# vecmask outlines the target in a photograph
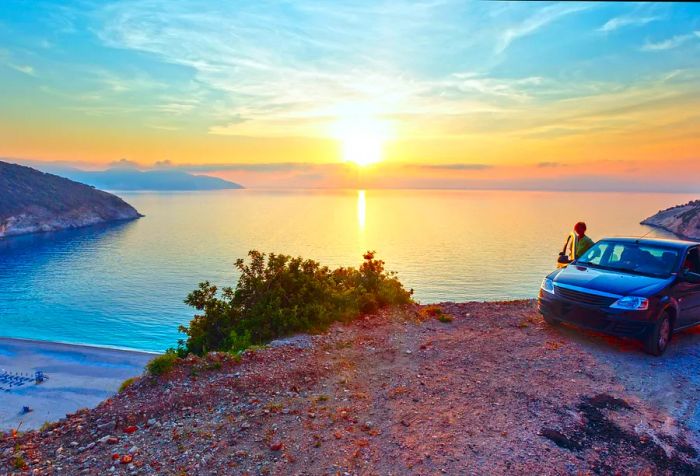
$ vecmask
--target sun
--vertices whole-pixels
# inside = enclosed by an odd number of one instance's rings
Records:
[[[339,141],[341,146],[342,158],[345,162],[350,162],[362,167],[379,162],[383,159],[383,152],[384,144],[388,137],[387,127],[385,123],[372,118],[353,118],[342,120],[336,123],[333,128],[333,134]]]
[[[368,135],[350,135],[342,139],[342,153],[344,161],[354,163],[360,166],[365,166],[379,162],[382,157],[382,151],[383,143],[380,137]]]

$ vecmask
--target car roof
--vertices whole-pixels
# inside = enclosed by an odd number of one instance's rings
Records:
[[[651,238],[621,237],[607,237],[598,241],[612,241],[624,243],[637,243],[646,245],[670,248],[685,249],[690,247],[699,245],[700,243],[691,241],[671,239]]]

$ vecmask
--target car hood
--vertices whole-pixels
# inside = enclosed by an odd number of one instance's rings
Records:
[[[561,270],[553,279],[555,283],[575,286],[620,295],[635,295],[645,297],[650,296],[659,291],[669,284],[673,278],[662,278],[637,275],[573,265],[569,265]]]

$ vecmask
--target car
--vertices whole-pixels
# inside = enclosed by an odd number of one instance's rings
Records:
[[[700,243],[679,240],[629,238],[606,238],[595,243],[588,251],[565,267],[554,271],[544,278],[539,292],[538,309],[547,323],[556,325],[562,322],[616,336],[633,338],[641,341],[646,352],[658,356],[666,350],[674,332],[700,324]]]

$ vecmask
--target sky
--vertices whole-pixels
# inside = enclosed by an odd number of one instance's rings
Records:
[[[17,162],[97,169],[132,164],[141,168],[173,168],[228,178],[252,187],[347,187],[590,189],[700,192],[700,4],[438,1],[279,1],[61,0],[3,0],[0,5],[0,157]]]

